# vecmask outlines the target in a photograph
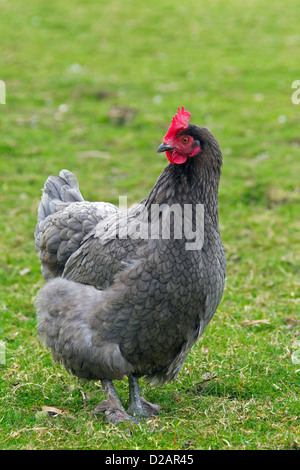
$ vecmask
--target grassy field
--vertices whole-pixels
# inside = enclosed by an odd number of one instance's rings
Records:
[[[300,79],[299,64],[300,35],[299,30],[300,4],[298,0],[263,2],[258,1],[216,0],[210,2],[162,0],[148,5],[137,0],[85,1],[0,0],[1,34],[0,78],[6,84],[6,104],[0,105],[0,232],[0,449],[269,449],[300,449],[300,387],[299,242],[300,106],[292,103],[292,81]],[[103,397],[98,383],[81,384],[53,362],[50,355],[37,341],[34,302],[37,291],[43,284],[33,238],[37,210],[45,178],[65,167],[77,174],[83,195],[88,200],[105,200],[118,204],[119,195],[127,195],[130,204],[144,198],[168,161],[156,151],[177,108],[183,105],[192,113],[192,123],[208,127],[218,140],[225,156],[220,191],[220,225],[228,262],[227,282],[223,302],[199,343],[192,350],[176,382],[157,389],[143,385],[143,392],[148,399],[159,404],[162,410],[160,417],[137,423],[107,424],[101,416],[95,417],[90,412]],[[126,402],[128,383],[116,384],[121,396]],[[56,415],[42,411],[45,405],[58,408]]]

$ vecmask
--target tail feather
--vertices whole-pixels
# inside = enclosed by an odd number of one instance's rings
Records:
[[[58,176],[49,176],[43,188],[43,193],[38,212],[38,222],[42,222],[46,217],[54,213],[73,202],[80,202],[84,201],[79,189],[78,181],[74,174],[73,174],[67,170],[61,170]]]
[[[74,174],[67,170],[61,170],[58,176],[49,176],[44,186],[41,200],[38,211],[37,224],[34,231],[35,241],[35,247],[39,253],[39,257],[42,264],[42,272],[45,279],[61,275],[66,261],[73,251],[73,246],[76,250],[80,245],[81,241],[85,235],[79,222],[77,227],[78,233],[70,227],[68,229],[68,239],[64,240],[61,236],[61,232],[65,227],[64,216],[60,219],[57,215],[74,203],[83,203],[84,201],[79,189],[79,185],[77,179]],[[70,243],[69,239],[73,237],[74,244]],[[59,249],[62,254],[58,257]],[[56,218],[55,222],[52,217]],[[61,255],[65,252],[65,256]]]
[[[58,176],[49,176],[44,186],[42,198],[38,211],[38,221],[34,232],[35,240],[35,246],[38,252],[42,267],[42,273],[45,280],[62,275],[66,263],[69,258],[81,245],[86,237],[100,221],[107,217],[107,215],[118,210],[116,207],[111,204],[102,202],[92,203],[84,200],[80,192],[78,182],[75,176],[67,170],[61,170]]]

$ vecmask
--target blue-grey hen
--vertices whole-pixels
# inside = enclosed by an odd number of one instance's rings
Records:
[[[107,419],[116,422],[135,416],[150,416],[158,414],[160,408],[141,397],[138,379],[142,377],[152,385],[162,384],[176,378],[191,348],[203,332],[219,305],[224,289],[226,262],[218,224],[218,191],[222,162],[222,155],[217,141],[207,129],[190,124],[190,113],[181,108],[174,118],[157,152],[165,152],[170,163],[165,168],[147,197],[137,206],[122,210],[109,203],[92,203],[84,200],[79,190],[77,179],[68,170],[62,170],[58,176],[51,176],[46,180],[38,213],[38,221],[35,231],[35,240],[46,284],[38,293],[36,304],[38,321],[38,337],[52,352],[53,358],[64,365],[69,372],[88,380],[100,380],[108,398],[96,407],[94,413],[105,413]],[[114,387],[113,380],[120,380],[128,375],[129,385],[129,407],[126,413]]]

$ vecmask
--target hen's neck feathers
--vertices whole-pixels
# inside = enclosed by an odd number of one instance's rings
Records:
[[[207,129],[189,125],[189,132],[195,139],[200,140],[201,146],[201,150],[200,154],[187,160],[184,164],[178,165],[172,162],[165,168],[148,196],[144,201],[147,206],[154,204],[198,204],[204,204],[204,209],[211,218],[214,224],[218,226],[218,190],[221,173],[222,159],[222,155],[218,143],[211,133]]]

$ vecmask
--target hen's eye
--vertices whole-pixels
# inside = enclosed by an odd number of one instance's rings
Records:
[[[182,139],[182,143],[187,144],[189,142],[189,138],[187,136],[183,136],[185,137],[182,137],[181,141]]]

